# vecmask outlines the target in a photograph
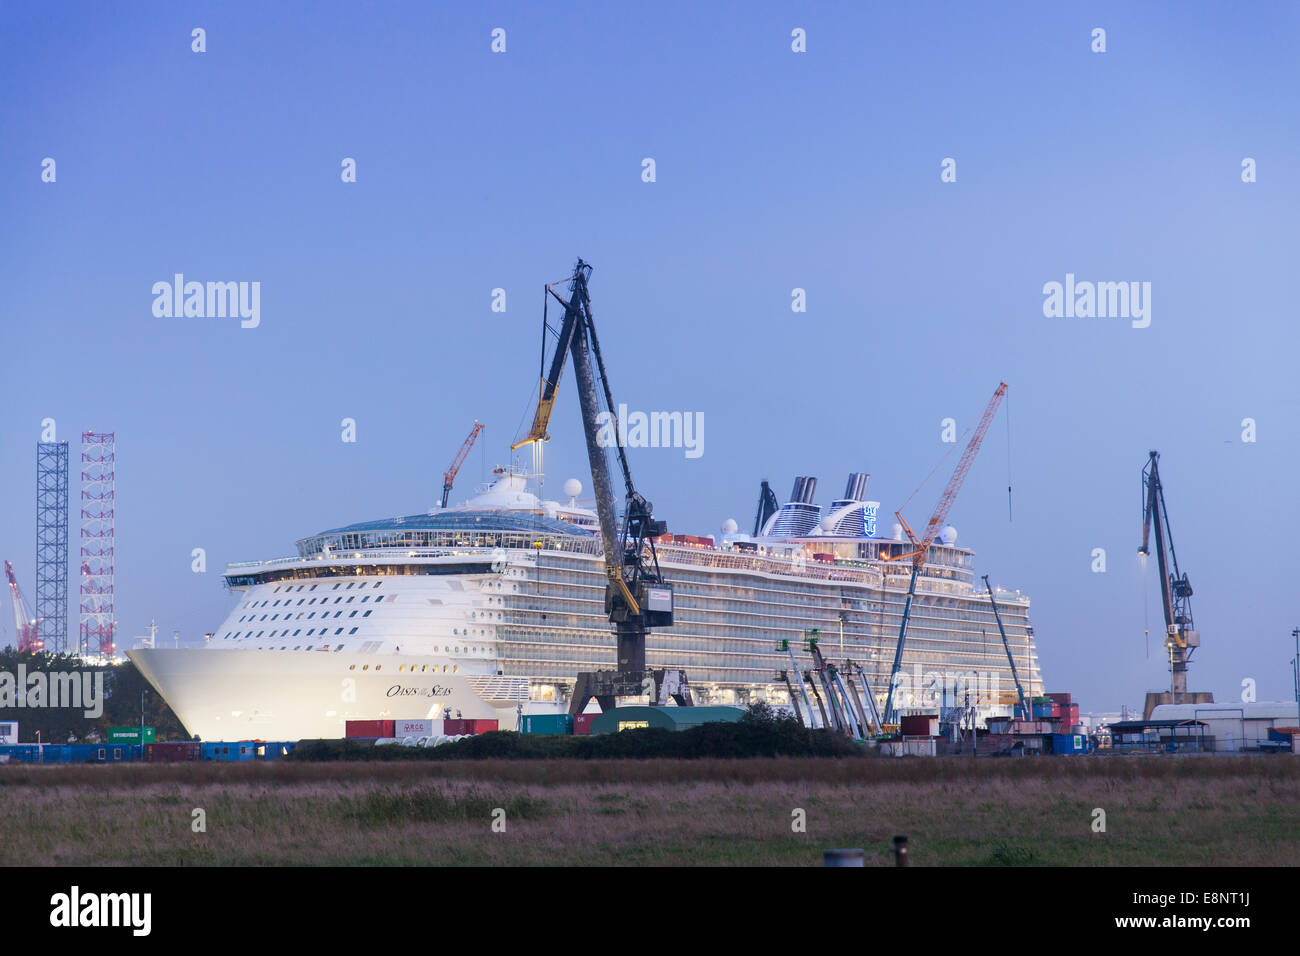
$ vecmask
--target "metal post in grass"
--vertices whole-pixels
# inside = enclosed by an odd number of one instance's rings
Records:
[[[860,848],[850,848],[848,849],[830,849],[824,850],[824,867],[864,867],[864,850]]]
[[[909,866],[908,843],[908,839],[906,835],[896,835],[894,838],[894,853],[896,866],[901,867]]]

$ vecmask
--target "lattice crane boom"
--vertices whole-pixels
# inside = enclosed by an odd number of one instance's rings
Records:
[[[457,475],[476,439],[485,426],[475,421],[470,433],[464,441],[454,460],[444,475],[444,482],[441,503],[441,508],[446,508],[448,503],[450,493]]]
[[[40,651],[43,646],[39,636],[39,626],[32,614],[18,583],[11,563],[7,559],[4,563],[6,576],[12,598],[15,627],[15,635],[17,642],[17,651]]]
[[[972,465],[1007,390],[1007,383],[1001,382],[991,398],[944,490],[921,538],[917,538],[899,510],[896,514],[914,548],[910,552],[889,556],[884,560],[899,560],[910,557],[913,565],[891,672],[884,719],[886,723],[894,723],[894,697],[901,665],[911,607],[915,594],[918,576],[925,563],[929,549],[945,522],[958,493]]]
[[[971,436],[926,526],[922,537],[918,539],[900,512],[894,512],[914,547],[913,551],[889,557],[885,560],[899,560],[910,557],[916,567],[922,566],[929,548],[945,523],[959,491],[979,451],[985,436],[1001,404],[1008,386],[1004,381],[998,386],[986,407],[980,421]]]

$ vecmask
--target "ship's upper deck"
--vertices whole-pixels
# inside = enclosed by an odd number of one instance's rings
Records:
[[[565,552],[598,556],[602,549],[595,512],[577,505],[576,495],[566,504],[544,500],[528,491],[526,477],[503,472],[462,506],[345,525],[299,539],[296,556],[228,565],[225,575],[227,586],[238,587],[289,577],[324,577],[370,573],[421,574],[481,573],[490,567],[492,550]],[[895,577],[906,579],[912,562],[898,559],[909,550],[897,526],[890,537],[881,535],[873,520],[863,519],[862,501],[838,500],[830,517],[804,533],[781,536],[735,534],[733,522],[718,536],[666,535],[657,541],[663,561],[726,569],[762,569],[772,573],[896,587]],[[955,545],[956,530],[946,528],[944,537],[930,546],[922,576],[964,589],[974,587],[972,550]]]
[[[385,549],[409,549],[466,546],[509,546],[502,542],[501,535],[521,535],[530,539],[548,536],[591,538],[593,533],[568,522],[533,511],[481,510],[459,510],[405,516],[358,523],[322,532],[299,540],[296,547],[301,557],[310,557],[323,554]]]

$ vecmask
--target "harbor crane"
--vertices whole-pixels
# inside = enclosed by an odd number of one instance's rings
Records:
[[[444,481],[441,500],[441,508],[445,509],[448,504],[449,496],[458,473],[479,434],[485,427],[476,420],[471,430],[450,466],[444,474]]]
[[[945,522],[959,490],[977,455],[986,433],[1007,391],[1007,383],[1001,382],[988,403],[921,537],[918,539],[899,510],[895,515],[912,545],[912,550],[900,554],[882,555],[882,560],[891,561],[912,558],[912,570],[890,677],[884,716],[885,724],[896,723],[895,694],[898,674],[901,668],[907,629],[919,573],[924,566],[929,549]]]
[[[40,652],[43,648],[43,642],[40,638],[38,622],[32,614],[19,586],[12,564],[7,559],[4,563],[6,575],[12,598],[17,648],[18,652]]]
[[[571,277],[545,286],[539,399],[530,430],[511,447],[548,440],[550,420],[566,358],[572,360],[590,464],[606,570],[605,611],[614,626],[617,650],[617,670],[578,673],[569,712],[580,714],[593,697],[606,713],[614,707],[618,697],[648,695],[652,704],[665,705],[670,698],[683,707],[693,704],[684,670],[646,670],[646,637],[649,629],[673,625],[673,590],[660,571],[653,540],[667,533],[666,522],[653,518],[653,505],[636,490],[622,442],[613,443],[624,486],[624,507],[621,522],[617,516],[605,439],[610,423],[616,436],[622,433],[595,328],[588,287],[592,266],[579,258]],[[556,347],[547,369],[548,312],[551,298],[565,309]],[[555,288],[568,282],[568,299]]]
[[[1005,650],[1007,654],[1011,672],[1018,696],[1022,719],[1029,719],[1032,715],[1016,666],[993,590],[989,581],[989,575],[982,575],[989,594],[991,604]]]
[[[1187,667],[1194,650],[1200,646],[1200,636],[1194,625],[1190,603],[1193,590],[1187,574],[1179,569],[1170,528],[1164,492],[1158,469],[1159,452],[1152,450],[1142,474],[1143,494],[1143,538],[1137,553],[1145,558],[1149,553],[1149,543],[1154,531],[1164,619],[1166,629],[1165,646],[1169,654],[1171,679],[1171,703],[1187,702]]]

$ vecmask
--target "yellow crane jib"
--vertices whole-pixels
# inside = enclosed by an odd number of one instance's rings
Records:
[[[527,434],[512,444],[512,450],[532,442],[549,440],[549,422],[558,392],[558,388],[575,333],[582,319],[583,296],[571,294],[570,300],[564,299],[553,287],[561,283],[552,283],[545,286],[538,403],[531,428]],[[552,297],[564,307],[564,319],[558,335],[558,340],[548,373],[546,365],[547,334],[550,330],[548,319],[548,307]],[[560,282],[572,282],[580,277],[576,274]]]

